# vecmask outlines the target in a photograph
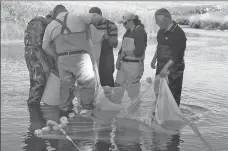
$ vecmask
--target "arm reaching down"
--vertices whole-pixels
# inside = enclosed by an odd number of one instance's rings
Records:
[[[42,48],[46,54],[54,58],[54,60],[57,60],[57,56],[58,57],[56,52],[53,46],[53,44],[50,32],[50,31],[49,27],[50,23],[45,30],[44,36],[43,37],[43,41]]]
[[[114,25],[116,24],[112,22],[107,20],[107,23],[106,23],[108,27],[107,32],[104,36],[104,39],[107,39],[108,42],[111,47],[116,48],[118,45],[118,29],[116,25]]]

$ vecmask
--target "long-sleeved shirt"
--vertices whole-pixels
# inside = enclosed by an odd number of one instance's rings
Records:
[[[99,30],[106,30],[108,34],[110,37],[111,38],[115,38],[118,43],[118,29],[115,23],[109,20],[105,20],[107,21],[103,23],[104,24],[98,25],[95,27]],[[106,56],[104,55],[106,54],[113,53],[113,46],[110,45],[108,41],[109,40],[104,39],[102,43],[101,54],[102,55]],[[119,43],[115,44],[118,45],[118,44]]]
[[[137,59],[137,57],[142,57],[145,52],[147,45],[147,34],[142,26],[138,25],[139,26],[136,26],[134,30],[131,33],[130,30],[126,31],[126,32],[123,37],[123,38],[126,37],[132,38],[134,39],[135,49],[134,51],[133,49],[133,53]],[[122,53],[122,49],[121,48],[118,54],[120,55]]]

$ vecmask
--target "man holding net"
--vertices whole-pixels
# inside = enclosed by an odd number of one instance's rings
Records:
[[[162,8],[162,9],[157,10],[155,14],[155,18],[156,22],[160,28],[160,29],[157,35],[157,41],[158,43],[156,52],[151,63],[151,66],[154,70],[155,68],[156,59],[157,61],[156,75],[161,75],[159,76],[164,77],[168,75],[169,87],[175,99],[178,106],[180,105],[182,86],[183,76],[184,68],[185,70],[184,54],[186,47],[186,40],[187,40],[184,32],[178,25],[175,21],[172,21],[172,17],[167,9]]]
[[[158,43],[156,52],[151,63],[151,66],[154,70],[156,67],[156,76],[165,77],[169,78],[168,79],[168,85],[176,102],[178,106],[180,105],[181,95],[182,88],[183,74],[185,67],[184,58],[184,54],[186,47],[186,40],[187,40],[184,32],[178,25],[175,21],[173,21],[170,13],[167,9],[161,8],[155,12],[155,19],[156,23],[160,28],[157,35],[157,41]],[[151,109],[148,113],[145,119],[143,119],[145,122],[149,124],[154,116],[154,109]],[[157,79],[155,83],[157,87],[156,94],[156,99],[158,96],[159,91],[158,93],[159,84]],[[155,66],[157,61],[157,67]]]

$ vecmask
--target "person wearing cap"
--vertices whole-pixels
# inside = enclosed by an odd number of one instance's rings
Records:
[[[185,67],[184,56],[186,47],[186,43],[187,39],[185,35],[185,33],[178,24],[174,21],[173,21],[170,13],[167,9],[163,8],[161,8],[155,12],[155,17],[156,23],[160,28],[157,34],[157,49],[151,63],[151,67],[154,69],[156,68],[156,75],[160,75],[160,77],[164,77],[168,75],[169,87],[175,99],[178,106],[180,105],[182,86],[183,79],[183,75]],[[155,68],[156,63],[157,61],[157,68],[156,66]]]
[[[113,48],[116,48],[118,44],[118,29],[114,22],[113,22],[109,20],[105,20],[107,21],[100,25],[96,25],[96,28],[101,31],[103,31],[105,30],[104,38],[101,44],[101,49],[99,61],[99,73],[101,86],[108,86],[113,87],[114,85],[114,79],[113,74],[115,70],[114,59]],[[102,12],[101,12],[100,8],[96,7],[92,7],[89,11],[89,13],[96,13],[102,16]]]
[[[54,19],[47,27],[43,39],[43,44],[42,46],[45,52],[57,60],[60,80],[60,98],[61,98],[59,107],[61,111],[71,111],[73,106],[72,101],[74,97],[74,93],[69,93],[75,89],[75,84],[79,90],[80,101],[83,109],[80,114],[84,114],[89,115],[94,108],[93,102],[94,102],[95,83],[93,67],[88,51],[89,47],[89,28],[86,28],[91,24],[101,24],[106,21],[106,20],[99,15],[91,13],[78,15],[74,13],[69,13],[63,5],[58,5],[53,9]],[[75,78],[76,80],[77,83],[75,83]]]
[[[115,81],[115,85],[116,87],[123,86],[125,85],[129,97],[132,99],[136,98],[139,94],[140,88],[141,86],[140,81],[144,71],[144,66],[145,52],[147,45],[147,34],[144,28],[144,26],[139,19],[138,16],[130,12],[126,12],[122,17],[122,20],[120,21],[126,29],[126,31],[123,37],[122,44],[120,51],[118,52],[118,56],[116,64],[117,72],[116,80]],[[118,96],[120,100],[121,100],[124,94],[124,90]]]

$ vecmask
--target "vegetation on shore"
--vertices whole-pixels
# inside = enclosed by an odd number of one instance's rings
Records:
[[[199,29],[206,29],[210,30],[215,29],[224,30],[228,30],[228,5],[222,5],[224,6],[218,5],[209,5],[205,6],[186,6],[169,8],[169,9],[177,22],[181,25],[189,25],[189,27]]]
[[[3,41],[16,40],[22,40],[24,36],[24,31],[28,23],[33,17],[38,16],[43,16],[49,13],[53,8],[57,4],[48,4],[44,2],[38,1],[1,1],[1,38]],[[217,5],[204,5],[202,6],[176,6],[168,8],[172,14],[174,19],[181,25],[188,25],[193,28],[212,29],[228,30],[228,5],[219,6]],[[152,6],[146,6],[138,3],[135,7],[131,7],[130,11],[134,11],[140,18],[145,25],[149,37],[155,34],[156,30],[156,26],[153,19],[155,8],[152,8]],[[113,6],[113,8],[102,8],[104,16],[111,20],[117,22],[121,15],[126,11],[126,7],[119,7]],[[82,5],[77,3],[73,5],[69,4],[64,4],[69,11],[74,11],[78,13],[83,12],[87,12],[91,6]],[[118,25],[119,31],[119,36],[122,36],[124,32],[122,25]]]

